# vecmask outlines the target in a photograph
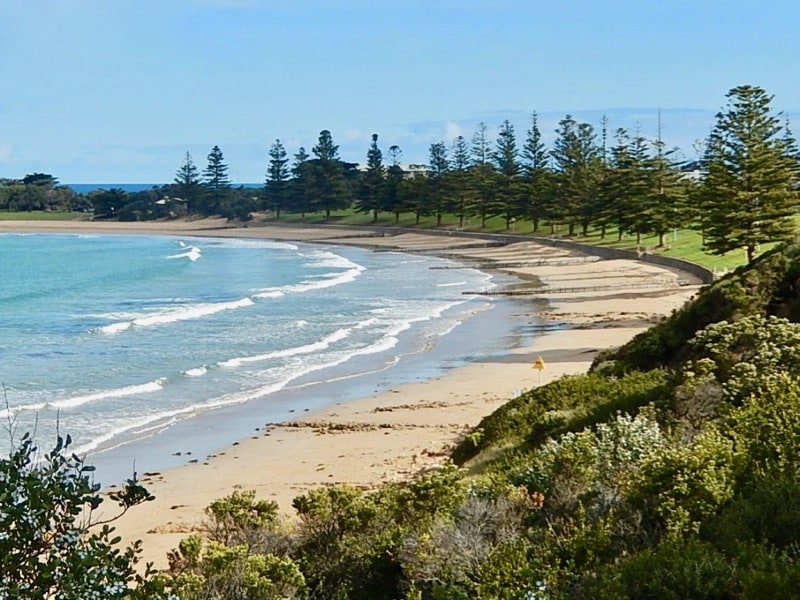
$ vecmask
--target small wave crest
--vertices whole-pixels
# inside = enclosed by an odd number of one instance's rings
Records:
[[[199,247],[193,246],[186,246],[186,250],[178,254],[173,255],[166,257],[169,259],[177,259],[186,258],[193,262],[199,260],[202,256],[202,251]],[[183,246],[185,244],[180,244]]]
[[[207,373],[208,369],[204,366],[202,367],[192,368],[187,370],[182,373],[188,377],[201,377]]]
[[[349,283],[358,278],[366,268],[336,255],[332,255],[329,266],[326,262],[325,266],[337,267],[335,266],[346,267],[346,271],[324,273],[300,282],[276,288],[264,288],[256,291],[254,297],[262,299],[278,297],[287,294],[298,294],[337,286]]]
[[[93,393],[70,397],[59,400],[27,404],[0,410],[0,418],[8,418],[22,412],[33,412],[48,409],[71,409],[95,402],[155,392],[163,389],[166,383],[165,379],[161,378],[154,381],[114,389],[98,391]]]
[[[244,298],[239,300],[227,302],[194,304],[167,308],[148,314],[136,316],[125,321],[121,321],[100,327],[96,330],[102,333],[111,335],[119,333],[133,327],[145,327],[163,325],[185,320],[196,319],[212,315],[224,311],[248,307],[255,304],[251,298]]]
[[[277,358],[284,358],[324,350],[331,345],[348,337],[351,329],[340,329],[316,342],[301,346],[274,351],[262,354],[230,359],[218,363],[220,367],[229,368],[239,367],[244,364],[264,361]]]

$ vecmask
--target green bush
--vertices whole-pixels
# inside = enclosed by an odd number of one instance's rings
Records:
[[[99,485],[92,482],[94,468],[69,451],[70,437],[58,438],[53,449],[41,456],[30,434],[25,434],[18,443],[13,443],[9,457],[0,459],[0,592],[1,599],[41,599],[50,598],[101,599],[160,598],[165,597],[159,584],[153,580],[149,565],[140,573],[137,569],[140,551],[140,541],[122,550],[119,546],[121,539],[110,524],[116,517],[98,516],[98,511],[105,499],[99,492]],[[110,494],[108,498],[118,504],[120,513],[154,498],[136,481],[135,475],[120,491]]]
[[[585,582],[579,597],[600,600],[727,600],[738,597],[734,566],[710,544],[693,539],[667,541],[654,548],[642,551],[617,565],[605,568],[596,580]]]
[[[630,489],[625,492],[634,507],[642,511],[643,521],[655,530],[661,529],[670,536],[679,537],[697,532],[702,522],[714,514],[733,497],[736,482],[733,443],[713,428],[709,428],[698,436],[691,444],[674,444],[646,456],[640,468],[634,474],[630,481]]]
[[[720,513],[706,521],[701,528],[701,536],[728,554],[735,554],[741,545],[747,543],[763,544],[778,550],[790,550],[800,548],[800,480],[795,473],[776,477],[763,477],[751,483],[749,487],[736,496]]]
[[[481,435],[463,440],[455,449],[452,456],[456,464],[461,464],[490,448],[502,448],[525,441],[533,447],[550,437],[573,431],[578,431],[609,419],[619,412],[635,412],[639,407],[652,403],[663,403],[667,397],[666,374],[662,371],[656,370],[648,373],[633,373],[621,378],[609,378],[597,373],[564,377],[547,385],[533,389],[510,401],[480,422],[476,429]]]

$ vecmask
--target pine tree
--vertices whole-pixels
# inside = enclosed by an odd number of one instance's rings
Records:
[[[228,176],[228,167],[224,160],[223,154],[219,146],[215,145],[211,151],[207,158],[208,162],[207,166],[203,173],[203,184],[206,191],[205,214],[218,214],[229,197],[230,183]]]
[[[291,171],[293,176],[290,182],[288,195],[289,201],[289,207],[291,211],[301,214],[301,220],[304,220],[307,212],[309,212],[311,204],[309,194],[311,176],[310,171],[309,155],[302,145],[293,156],[294,160]]]
[[[451,152],[451,156],[448,187],[451,193],[451,208],[459,218],[459,227],[463,227],[465,217],[467,212],[469,188],[468,171],[470,163],[469,149],[466,141],[463,136],[459,135],[453,141]]]
[[[575,226],[581,224],[582,232],[585,236],[589,225],[595,216],[597,193],[601,171],[600,150],[597,145],[593,127],[586,123],[578,123],[568,114],[559,124],[557,135],[551,154],[555,164],[556,201],[561,211],[561,217],[568,223],[569,235],[574,235]]]
[[[526,140],[523,149],[524,162],[523,167],[526,196],[526,211],[533,224],[533,232],[538,231],[540,218],[548,214],[547,201],[549,197],[550,183],[548,164],[548,155],[538,124],[538,113],[533,112],[531,118],[531,126],[528,130]]]
[[[429,150],[429,166],[428,185],[429,191],[428,196],[430,203],[422,212],[436,214],[437,226],[441,226],[442,215],[447,206],[447,182],[446,175],[449,169],[449,162],[447,156],[447,149],[444,142],[440,141],[430,145]]]
[[[653,231],[659,238],[658,247],[666,247],[666,236],[670,229],[675,229],[682,223],[685,213],[684,207],[686,194],[686,187],[681,181],[681,174],[678,168],[678,162],[673,158],[677,153],[677,149],[665,150],[660,134],[655,143],[655,154],[651,160],[652,180],[653,186],[651,190],[650,199],[648,210]]]
[[[286,205],[288,201],[288,193],[290,174],[287,153],[279,138],[270,146],[269,155],[270,158],[268,166],[266,179],[263,196],[266,209],[273,209],[276,219],[280,218],[280,212]]]
[[[481,218],[481,227],[485,227],[486,221],[492,214],[494,209],[493,202],[495,195],[495,188],[496,172],[490,161],[491,155],[491,148],[488,136],[488,128],[482,121],[472,138],[471,151],[472,165],[470,169],[470,182],[473,190],[471,212]]]
[[[401,212],[407,208],[402,195],[402,185],[405,175],[400,163],[402,155],[402,151],[398,145],[391,145],[388,151],[389,166],[386,171],[386,185],[384,201],[384,209],[392,212],[395,216],[395,223],[398,224]]]
[[[507,118],[500,126],[492,158],[497,171],[496,211],[504,213],[506,229],[510,228],[512,220],[523,214],[522,199],[518,178],[520,167],[518,159],[519,155],[516,142],[515,131],[513,126]]]
[[[366,171],[361,175],[358,190],[358,196],[355,208],[358,212],[366,213],[373,212],[373,222],[377,222],[379,212],[382,208],[385,177],[385,171],[382,159],[382,153],[378,145],[378,134],[373,134],[371,143],[367,155],[367,162]]]
[[[345,179],[344,166],[338,155],[338,145],[334,144],[330,130],[322,130],[319,135],[317,144],[312,148],[312,152],[316,158],[311,161],[310,177],[310,191],[314,210],[324,210],[327,221],[332,211],[350,207],[351,196]]]
[[[638,134],[631,138],[622,129],[619,142],[628,144],[623,153],[623,161],[617,165],[618,173],[616,196],[612,202],[619,210],[618,221],[624,231],[636,234],[637,247],[641,245],[641,237],[655,229],[650,208],[651,203],[657,189],[654,175],[653,164],[646,139]]]
[[[197,203],[201,195],[202,189],[200,176],[197,168],[193,161],[190,152],[186,151],[184,161],[176,173],[174,182],[178,196],[187,202],[187,208],[190,213],[196,212],[197,207]]]
[[[771,113],[772,97],[759,87],[743,85],[731,89],[726,96],[728,100],[727,106],[716,117],[716,123],[709,138],[704,161],[707,169],[707,174],[702,187],[703,218],[706,246],[714,254],[722,254],[736,248],[745,248],[749,262],[753,259],[760,244],[790,238],[795,232],[793,217],[798,204],[797,180],[798,168],[796,142],[782,122],[782,115]]]

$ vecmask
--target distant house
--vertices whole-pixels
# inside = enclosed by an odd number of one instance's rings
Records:
[[[155,212],[157,218],[166,218],[173,219],[186,217],[188,214],[188,201],[181,198],[165,196],[155,202]]]
[[[680,167],[681,175],[681,179],[685,181],[698,182],[704,179],[705,173],[699,161],[690,161]]]
[[[423,176],[427,176],[431,170],[429,166],[424,164],[411,163],[413,164],[408,164],[404,170],[404,176],[407,178],[411,178],[419,175]]]

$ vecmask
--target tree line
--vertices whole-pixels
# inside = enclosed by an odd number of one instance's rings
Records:
[[[797,208],[798,150],[787,120],[771,108],[773,97],[760,87],[744,85],[731,89],[697,161],[686,162],[678,148],[668,148],[659,134],[655,141],[622,127],[610,132],[606,118],[598,129],[567,114],[559,123],[551,148],[545,145],[536,111],[522,137],[506,119],[492,140],[486,123],[480,123],[469,141],[463,136],[430,144],[427,163],[412,170],[402,168],[402,149],[392,144],[384,154],[377,134],[372,135],[364,166],[342,160],[330,130],[322,130],[310,153],[302,146],[290,157],[280,138],[270,145],[263,188],[234,187],[221,148],[214,145],[202,172],[188,152],[170,184],[133,194],[118,188],[96,190],[83,198],[70,198],[42,174],[34,174],[32,185],[0,186],[0,208],[27,210],[83,202],[91,205],[96,217],[139,220],[185,215],[218,215],[247,222],[257,212],[278,220],[283,215],[324,214],[327,221],[336,212],[352,210],[369,215],[375,224],[388,218],[398,224],[402,214],[413,214],[418,225],[423,217],[434,219],[436,226],[458,222],[458,227],[483,228],[489,219],[502,218],[507,230],[548,234],[566,230],[566,235],[635,235],[638,246],[643,236],[656,235],[662,248],[670,231],[680,228],[701,230],[706,250],[720,254],[743,247],[751,260],[760,244],[785,239],[794,232],[793,216]],[[23,198],[59,198],[59,202],[26,202]]]
[[[248,219],[256,210],[273,215],[323,213],[327,221],[335,211],[353,210],[370,215],[375,224],[386,214],[398,223],[402,214],[413,214],[418,224],[422,217],[434,218],[436,226],[441,226],[445,215],[456,218],[459,227],[484,228],[489,219],[503,218],[506,230],[541,232],[551,235],[564,228],[568,236],[598,232],[601,237],[635,235],[638,246],[643,236],[657,235],[659,247],[665,246],[668,233],[676,228],[701,230],[707,251],[720,254],[743,247],[751,260],[761,243],[785,239],[794,233],[793,216],[797,208],[798,149],[786,119],[770,107],[773,97],[760,87],[745,85],[731,89],[702,150],[701,160],[688,163],[677,148],[668,148],[660,136],[651,141],[639,132],[620,128],[610,132],[605,118],[599,130],[568,115],[560,121],[551,147],[546,147],[535,111],[523,136],[505,119],[492,140],[485,123],[480,123],[469,141],[460,135],[448,143],[441,141],[430,144],[427,164],[412,172],[401,166],[402,150],[393,144],[384,155],[378,135],[373,133],[363,168],[342,160],[330,130],[322,130],[310,154],[301,146],[291,159],[279,138],[270,147],[264,187],[259,190],[232,189],[221,149],[216,145],[208,156],[208,165],[201,174],[188,153],[168,191],[186,200],[190,213]]]

